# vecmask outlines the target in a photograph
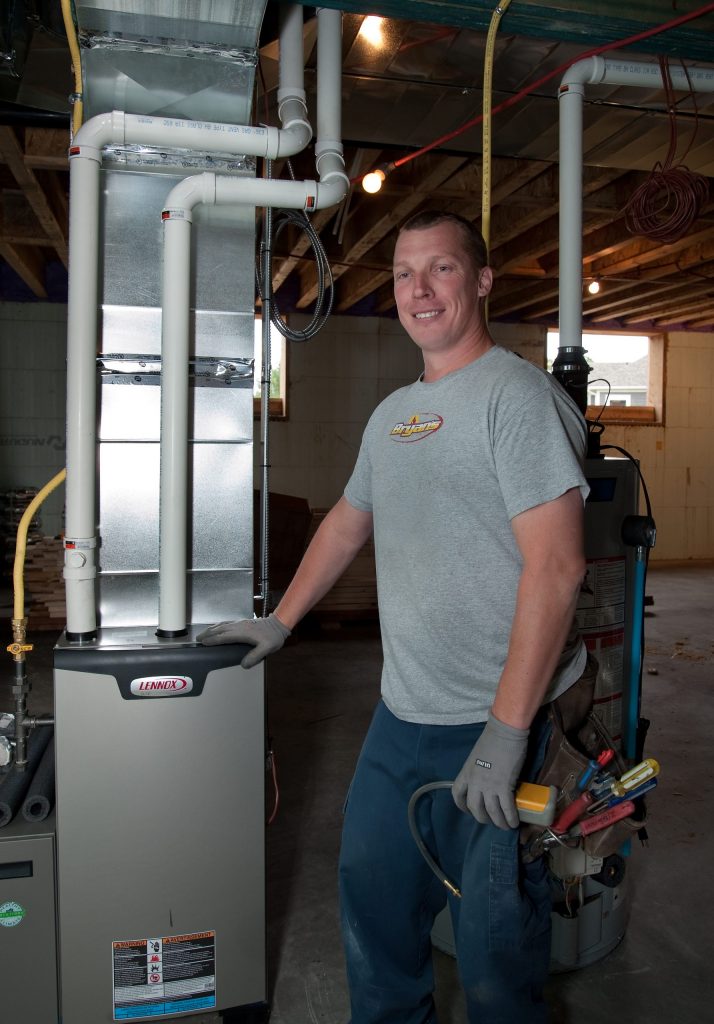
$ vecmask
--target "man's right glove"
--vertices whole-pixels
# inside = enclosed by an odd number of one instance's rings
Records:
[[[246,669],[254,667],[268,655],[278,651],[291,634],[291,630],[283,624],[275,614],[271,613],[268,617],[250,620],[226,621],[212,625],[197,636],[197,641],[207,646],[232,643],[252,644],[253,650],[244,656],[240,665]]]

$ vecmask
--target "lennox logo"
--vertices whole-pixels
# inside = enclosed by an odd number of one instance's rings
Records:
[[[187,694],[193,689],[193,683],[191,677],[168,677],[159,676],[155,677],[145,677],[132,680],[130,690],[133,695],[140,696],[175,696]]]

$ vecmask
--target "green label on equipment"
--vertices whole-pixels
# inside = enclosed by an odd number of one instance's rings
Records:
[[[25,909],[17,903],[13,901],[9,901],[0,905],[0,926],[7,927],[13,927],[21,923],[26,913]]]

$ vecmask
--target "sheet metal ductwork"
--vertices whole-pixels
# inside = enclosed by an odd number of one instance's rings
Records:
[[[159,443],[161,394],[162,210],[168,192],[184,177],[209,169],[231,176],[253,178],[256,158],[180,147],[116,144],[104,152],[100,204],[100,301],[98,490],[99,494],[98,620],[102,628],[155,625],[157,620],[159,552]],[[242,205],[218,210],[202,206],[195,211],[192,237],[190,467],[188,621],[210,622],[230,607],[240,614],[252,614],[252,477],[254,306],[254,206]],[[157,5],[151,0],[77,3],[83,58],[85,120],[108,110],[232,124],[249,124],[257,55],[257,41],[265,4],[197,1]]]
[[[78,0],[75,6],[83,44],[85,118],[110,110],[247,125],[249,120],[259,33],[266,3],[236,0],[181,0],[159,4],[146,0]]]

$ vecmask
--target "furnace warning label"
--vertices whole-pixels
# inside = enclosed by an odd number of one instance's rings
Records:
[[[136,1020],[183,1012],[195,1012],[216,1007],[215,978],[215,931],[184,935],[114,942],[112,946],[113,968],[113,1020]]]

